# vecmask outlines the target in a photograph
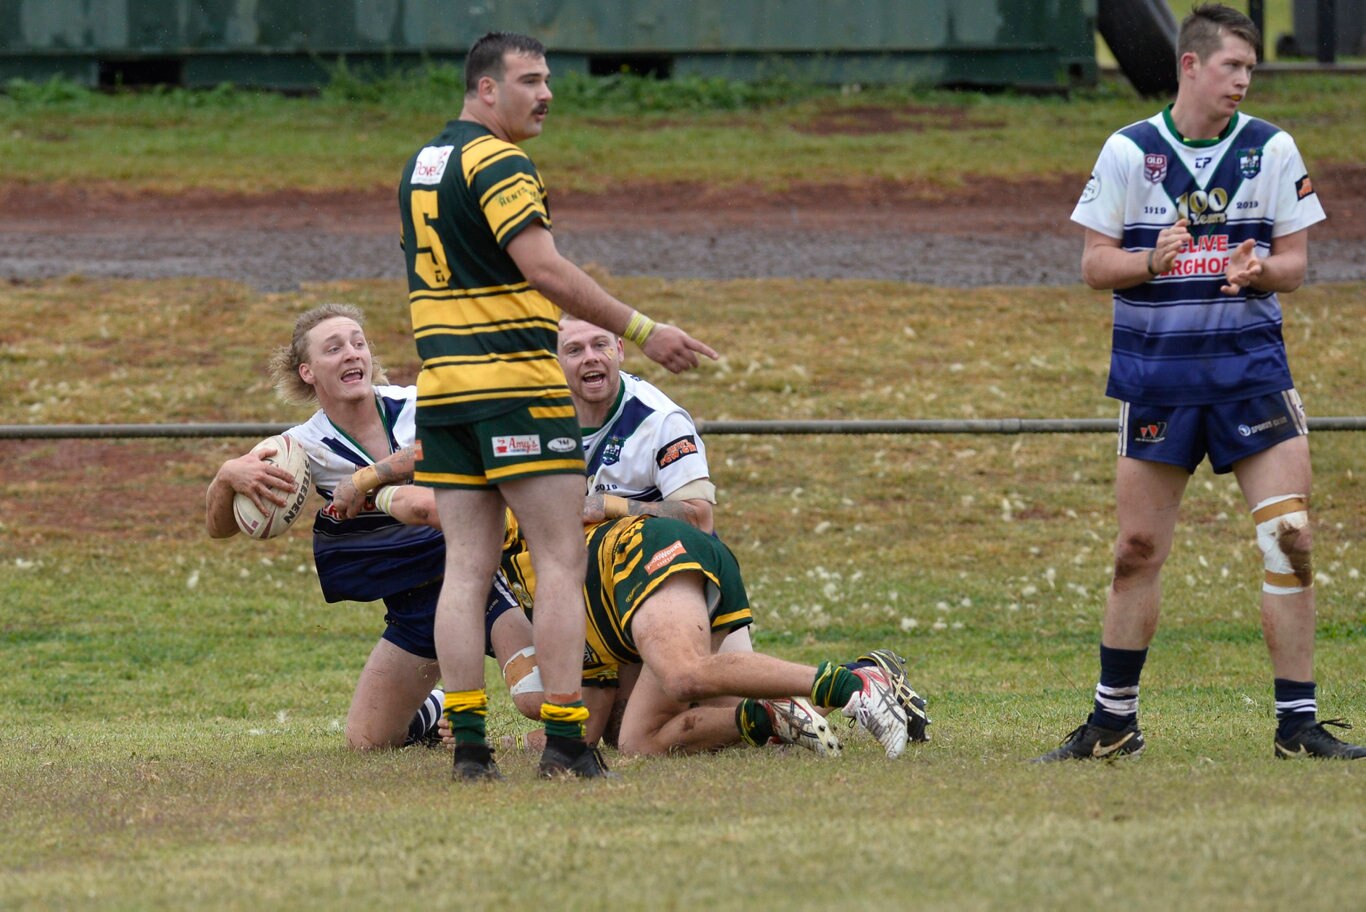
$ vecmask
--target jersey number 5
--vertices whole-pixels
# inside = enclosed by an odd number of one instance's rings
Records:
[[[411,207],[416,243],[414,269],[418,276],[431,288],[442,288],[447,285],[449,273],[447,258],[440,238],[433,226],[438,217],[438,193],[434,190],[413,190],[411,194]]]

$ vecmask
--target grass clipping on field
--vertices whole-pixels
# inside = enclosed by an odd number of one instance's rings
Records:
[[[1164,585],[1164,619],[1143,681],[1148,754],[1138,765],[1037,770],[1018,761],[1053,745],[1087,710],[1111,546],[1114,443],[1111,434],[713,437],[706,442],[719,493],[718,531],[738,554],[754,606],[759,647],[807,663],[886,644],[911,657],[912,683],[930,697],[935,740],[889,765],[869,740],[852,735],[838,764],[764,750],[642,762],[611,756],[623,778],[589,786],[534,782],[531,758],[506,750],[504,787],[451,790],[440,752],[351,756],[339,735],[356,677],[382,625],[380,606],[321,602],[305,528],[269,542],[208,542],[202,530],[203,489],[220,462],[255,441],[0,441],[0,661],[0,810],[11,824],[0,845],[0,905],[364,907],[395,894],[443,905],[453,893],[481,905],[567,895],[564,906],[740,907],[756,896],[784,896],[799,906],[846,902],[850,890],[970,909],[1143,895],[1150,904],[1239,908],[1300,901],[1307,882],[1324,904],[1356,902],[1348,871],[1363,852],[1361,769],[1270,761],[1270,677],[1256,619],[1260,558],[1237,486],[1203,468],[1192,478]],[[1103,394],[1110,338],[1108,297],[1082,288],[960,290],[857,281],[670,281],[603,277],[618,296],[714,345],[723,360],[673,378],[631,349],[627,366],[658,383],[700,419],[1097,418],[1117,413]],[[345,283],[265,295],[228,282],[66,280],[0,287],[0,423],[299,421],[309,412],[276,401],[264,365],[304,308],[338,298],[366,308],[371,344],[398,383],[416,376],[403,289],[394,282]],[[1314,435],[1320,698],[1325,714],[1366,718],[1362,484],[1357,434]],[[1365,414],[1365,288],[1313,286],[1284,299],[1291,364],[1311,415]],[[525,729],[498,694],[490,726],[498,736]]]

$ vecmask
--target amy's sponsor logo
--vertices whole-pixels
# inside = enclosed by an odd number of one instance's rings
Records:
[[[674,558],[686,553],[686,548],[680,540],[658,551],[654,554],[645,567],[647,573],[653,573],[670,563]]]
[[[500,436],[492,438],[493,456],[498,457],[514,457],[539,455],[541,451],[541,445],[540,438],[535,435],[512,435],[510,436]]]

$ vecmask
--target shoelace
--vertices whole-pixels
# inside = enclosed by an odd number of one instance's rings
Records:
[[[1344,718],[1337,718],[1339,719],[1319,720],[1312,727],[1317,727],[1321,729],[1325,726],[1329,725],[1346,730],[1352,730],[1354,726]],[[1325,730],[1324,734],[1329,734]]]
[[[1066,736],[1059,742],[1060,746],[1065,745],[1079,737],[1087,728],[1089,723],[1083,723]]]

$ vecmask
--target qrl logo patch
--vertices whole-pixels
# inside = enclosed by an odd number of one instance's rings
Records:
[[[494,457],[500,458],[534,456],[541,454],[541,446],[540,437],[533,435],[512,435],[492,438],[492,448]]]
[[[1156,443],[1164,441],[1168,423],[1158,421],[1139,424],[1134,427],[1134,441],[1141,443]]]
[[[1306,174],[1295,182],[1297,199],[1303,199],[1310,195],[1315,194],[1310,177]]]
[[[1167,176],[1168,164],[1167,155],[1158,153],[1150,153],[1145,155],[1144,164],[1144,176],[1150,183],[1159,183]]]

